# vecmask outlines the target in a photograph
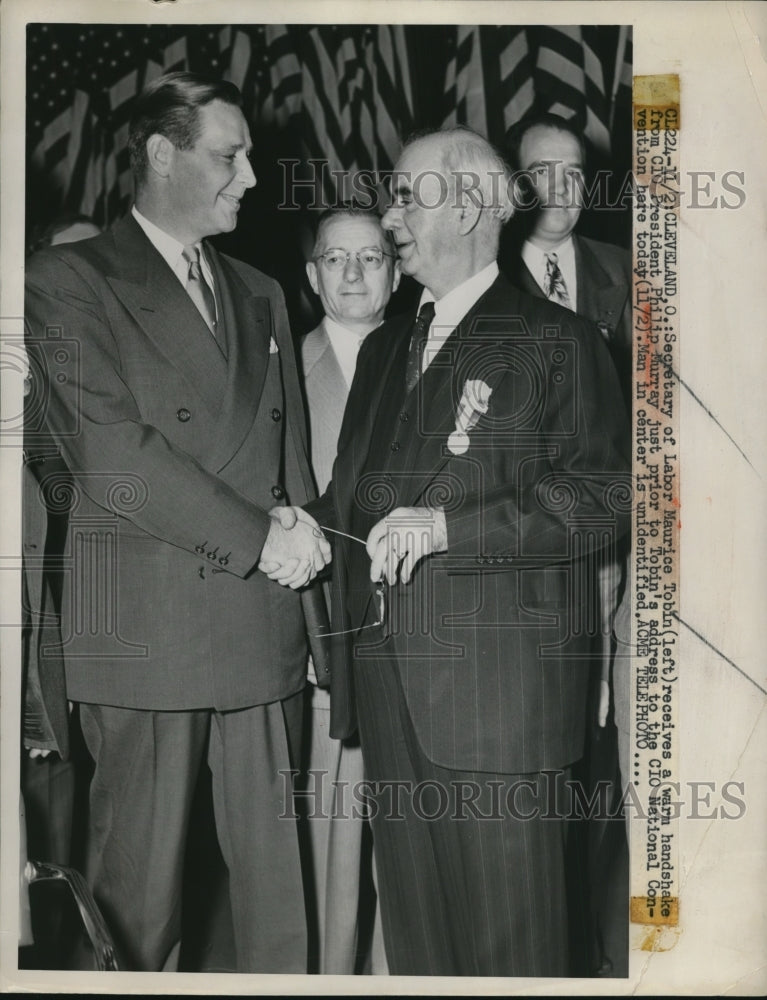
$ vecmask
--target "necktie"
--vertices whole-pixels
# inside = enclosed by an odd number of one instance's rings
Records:
[[[186,290],[211,331],[215,336],[216,322],[216,311],[214,294],[204,277],[201,270],[199,250],[195,245],[183,247],[183,257],[189,264],[186,286]]]
[[[408,393],[414,388],[421,374],[421,360],[429,329],[434,318],[435,310],[435,305],[433,301],[427,301],[421,307],[413,327],[406,367],[406,388]]]
[[[558,264],[558,255],[553,252],[545,254],[546,260],[546,271],[544,279],[544,294],[551,300],[558,302],[567,308],[572,308],[565,281]]]

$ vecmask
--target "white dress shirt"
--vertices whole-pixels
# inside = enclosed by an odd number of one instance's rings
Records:
[[[326,315],[324,321],[324,325],[348,389],[351,386],[356,368],[358,352],[364,338],[335,321]]]
[[[154,247],[167,263],[182,285],[186,289],[189,271],[189,263],[183,256],[184,245],[154,224],[140,213],[134,205],[131,210],[134,218]],[[212,271],[205,255],[201,242],[194,244],[200,252],[200,267],[203,277],[210,289],[214,292],[215,286]],[[218,304],[216,300],[216,319],[218,322]]]
[[[422,360],[422,373],[425,371],[441,347],[469,311],[479,299],[490,287],[499,275],[497,262],[493,261],[480,271],[453,289],[437,301],[429,290],[424,289],[419,305],[419,312],[421,306],[428,301],[435,301],[435,315],[429,330]]]
[[[545,250],[535,245],[528,240],[524,243],[521,254],[522,259],[530,271],[539,287],[543,292],[547,265],[546,253],[556,252],[558,259],[558,265],[565,283],[572,311],[577,311],[577,285],[574,242],[571,235],[563,243],[551,250]],[[557,298],[551,300],[561,304]]]

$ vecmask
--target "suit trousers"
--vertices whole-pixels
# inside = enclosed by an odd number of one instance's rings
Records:
[[[306,926],[297,831],[292,804],[290,779],[283,774],[299,756],[302,698],[302,692],[284,701],[221,713],[210,710],[159,712],[81,704],[83,737],[96,765],[91,787],[87,866],[88,881],[114,937],[123,969],[142,971],[176,971],[181,937],[182,877],[189,816],[197,779],[206,754],[211,771],[217,837],[230,874],[230,898],[238,972],[261,973],[306,972]]]
[[[313,910],[316,916],[317,970],[320,974],[350,975],[358,971],[368,971],[374,975],[385,975],[387,971],[379,909],[376,901],[369,840],[364,837],[365,820],[351,809],[353,789],[363,781],[363,761],[360,746],[329,737],[330,700],[328,691],[310,684],[307,688],[309,734],[304,740],[304,752],[308,751],[307,784],[307,828],[311,855]],[[373,926],[367,941],[365,932],[371,922]]]
[[[391,975],[565,976],[569,972],[565,874],[565,823],[555,815],[544,819],[545,807],[536,814],[532,801],[539,801],[547,775],[519,775],[467,772],[443,768],[426,758],[419,745],[407,707],[397,665],[389,660],[366,658],[355,663],[355,683],[361,744],[373,801],[371,820],[387,959]]]

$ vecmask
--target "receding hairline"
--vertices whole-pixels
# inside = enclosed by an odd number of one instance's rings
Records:
[[[582,165],[585,165],[585,158],[583,144],[573,132],[571,129],[553,123],[543,122],[537,122],[530,125],[522,134],[519,140],[518,149],[518,156],[521,162],[521,152],[524,141],[537,131],[556,133],[566,137],[572,141],[578,152],[578,158]]]
[[[378,229],[382,241],[386,246],[392,247],[392,238],[390,233],[383,228],[381,217],[372,210],[349,208],[329,209],[321,215],[317,223],[316,233],[311,256],[316,256],[327,229],[332,223],[359,220],[366,221]]]

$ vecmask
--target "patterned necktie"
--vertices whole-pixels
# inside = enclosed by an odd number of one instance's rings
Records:
[[[211,331],[215,337],[216,323],[216,311],[214,294],[205,279],[201,271],[199,250],[194,244],[183,248],[183,257],[189,264],[186,286],[186,290]]]
[[[433,301],[427,301],[421,307],[413,327],[406,367],[406,387],[408,394],[414,388],[421,374],[421,361],[429,330],[435,315],[435,305]]]
[[[551,300],[558,302],[567,308],[572,308],[569,297],[566,284],[558,264],[558,255],[553,252],[545,254],[546,260],[546,271],[544,279],[544,294]]]

